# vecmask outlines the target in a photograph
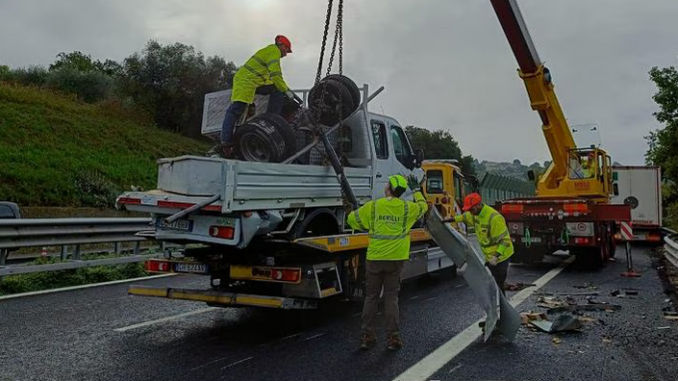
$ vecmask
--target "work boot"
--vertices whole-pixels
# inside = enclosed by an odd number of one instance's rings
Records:
[[[395,351],[401,349],[403,345],[400,337],[398,334],[394,334],[389,337],[387,349],[390,350]]]
[[[365,333],[362,337],[362,340],[360,348],[362,350],[367,350],[375,346],[376,342],[376,338],[373,334],[369,334]]]

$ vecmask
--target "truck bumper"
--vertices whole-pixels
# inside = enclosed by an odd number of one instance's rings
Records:
[[[260,307],[280,309],[313,309],[317,308],[317,302],[304,299],[270,296],[246,294],[226,292],[215,290],[205,290],[170,288],[131,285],[127,293],[131,295],[195,301],[200,302],[204,302],[211,306],[226,307]]]

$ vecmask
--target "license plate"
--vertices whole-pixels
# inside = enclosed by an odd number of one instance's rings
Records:
[[[162,219],[158,219],[157,226],[158,228],[168,229],[184,231],[192,231],[192,221],[184,219],[176,220],[169,224],[165,223]]]
[[[542,242],[542,241],[541,237],[530,237],[529,242],[532,243],[538,243]],[[524,243],[528,241],[527,240],[525,237],[522,237],[520,241]]]
[[[174,263],[174,272],[187,273],[191,273],[208,274],[208,267],[206,264],[196,263]]]

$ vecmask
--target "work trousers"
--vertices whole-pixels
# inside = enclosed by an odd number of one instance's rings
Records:
[[[503,294],[505,294],[504,289],[505,282],[507,278],[509,267],[510,259],[507,259],[501,262],[494,266],[488,264],[488,267],[499,288]]]
[[[400,281],[401,275],[405,261],[400,260],[396,261],[374,261],[366,260],[366,280],[364,305],[362,315],[362,325],[361,329],[364,334],[375,335],[374,322],[378,309],[379,297],[383,286],[383,295],[385,308],[386,330],[389,335],[395,335],[399,334],[399,312],[398,297],[400,289]]]
[[[226,112],[226,114],[222,124],[222,129],[220,137],[221,143],[230,143],[232,139],[234,129],[236,124],[246,110],[247,110],[248,104],[240,101],[236,101],[231,103]],[[277,90],[274,85],[265,85],[256,89],[256,94],[269,95],[267,110],[268,113],[280,114],[282,110],[285,94]]]

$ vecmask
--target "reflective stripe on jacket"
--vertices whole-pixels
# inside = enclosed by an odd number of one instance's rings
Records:
[[[415,192],[414,197],[414,202],[405,201],[396,197],[380,199],[368,202],[357,210],[350,213],[347,221],[350,226],[355,229],[369,232],[369,245],[367,251],[367,260],[408,260],[410,250],[410,228],[428,211],[428,206],[424,197],[420,192]]]
[[[244,65],[239,68],[234,77],[233,88],[231,96],[231,102],[237,101],[251,104],[254,99],[256,89],[260,86],[274,84],[277,90],[284,93],[289,89],[283,78],[282,71],[280,64],[281,54],[280,49],[274,44],[265,47],[254,54]]]
[[[502,262],[508,259],[514,253],[514,249],[504,217],[493,208],[484,204],[479,215],[474,217],[470,212],[455,216],[455,222],[465,222],[469,226],[473,224],[478,242],[487,261],[494,255],[498,255],[498,262]]]

